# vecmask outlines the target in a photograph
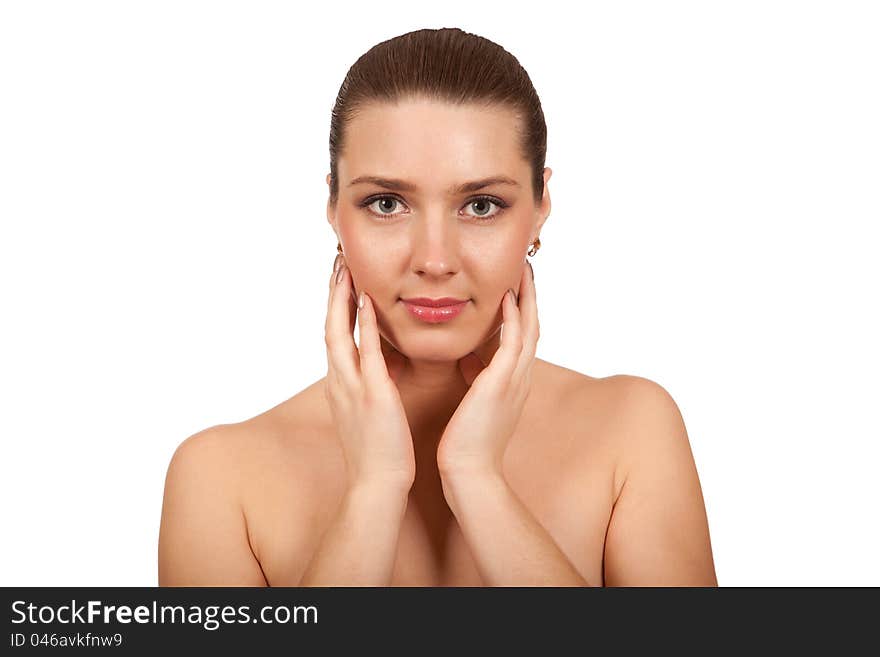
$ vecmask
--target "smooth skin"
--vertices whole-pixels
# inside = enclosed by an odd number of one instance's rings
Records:
[[[717,586],[702,493],[684,425],[676,403],[661,386],[644,378],[620,375],[597,380],[534,358],[539,331],[535,281],[524,255],[550,214],[549,167],[544,170],[545,189],[540,204],[531,197],[530,169],[516,148],[516,117],[506,109],[451,105],[417,99],[367,107],[350,123],[345,152],[338,161],[340,201],[328,205],[328,219],[345,251],[330,279],[325,334],[329,372],[319,384],[324,396],[303,392],[295,412],[282,409],[244,423],[209,428],[185,440],[175,452],[167,473],[159,542],[159,585],[266,585],[270,581],[298,585],[387,585],[394,581],[404,543],[403,532],[411,515],[433,532],[446,522],[443,515],[413,510],[446,509],[483,585],[668,585]],[[283,483],[290,476],[242,464],[259,462],[256,447],[276,434],[287,436],[325,416],[333,430],[305,443],[291,443],[266,463],[282,463],[294,453],[305,472],[330,472],[336,496],[299,482],[295,500],[308,499],[309,519],[280,509],[303,553],[278,576],[277,525],[264,510],[277,499],[258,495],[253,472]],[[576,513],[547,515],[541,504],[554,480],[566,478],[540,471],[561,453],[560,435],[584,435],[576,449],[585,487],[597,474],[614,484],[601,546],[601,573],[585,565],[584,526]],[[400,297],[451,296],[470,299],[463,313],[446,324],[427,325],[409,316]],[[500,175],[514,182],[461,192],[452,189],[461,182]],[[355,181],[362,176],[403,179],[408,188]],[[604,471],[587,470],[601,455],[611,454]],[[361,344],[354,343],[354,323],[358,324]]]

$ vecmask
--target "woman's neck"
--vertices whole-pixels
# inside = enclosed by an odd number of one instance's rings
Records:
[[[396,383],[406,414],[414,442],[414,450],[420,450],[435,451],[443,430],[469,389],[469,385],[457,361],[428,361],[406,358],[405,367],[396,375]],[[496,332],[473,352],[485,364],[489,363],[500,344],[500,330]],[[380,336],[382,351],[386,354],[396,349]]]
[[[426,362],[408,361],[406,369],[399,374],[397,385],[413,438],[415,449],[435,450],[443,430],[469,389],[456,362]]]

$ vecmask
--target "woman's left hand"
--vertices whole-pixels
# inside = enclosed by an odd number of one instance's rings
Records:
[[[519,420],[531,387],[531,376],[539,333],[535,290],[531,265],[524,262],[518,291],[519,305],[508,291],[502,299],[503,327],[500,345],[487,366],[472,352],[459,361],[459,366],[469,389],[446,426],[438,446],[437,457],[440,474],[446,476],[461,473],[501,473],[502,457]]]

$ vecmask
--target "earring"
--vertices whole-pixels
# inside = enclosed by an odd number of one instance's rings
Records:
[[[539,238],[536,238],[527,253],[530,256],[534,256],[540,247],[541,246],[541,242]]]

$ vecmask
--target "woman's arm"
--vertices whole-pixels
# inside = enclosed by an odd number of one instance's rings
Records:
[[[299,586],[389,586],[397,550],[398,537],[407,503],[409,488],[395,484],[379,482],[375,484],[355,484],[344,496],[337,516],[325,533],[318,548],[300,582]]]
[[[717,586],[707,518],[700,484],[683,419],[676,403],[666,390],[652,380],[630,376],[617,376],[622,388],[620,412],[625,424],[622,468],[626,478],[614,506],[605,541],[605,586]]]
[[[239,494],[241,487],[236,477],[241,470],[234,444],[234,431],[223,424],[193,435],[182,442],[173,456],[167,472],[159,538],[159,586],[268,586],[267,581],[251,547]],[[390,582],[395,558],[399,531],[408,499],[408,488],[389,481],[380,484],[356,483],[344,497],[336,517],[325,533],[298,586],[383,586]]]
[[[484,471],[478,472],[447,474],[442,476],[443,490],[448,503],[457,519],[485,586],[590,586],[580,574],[548,533],[523,504],[509,486],[501,473]]]
[[[238,495],[240,489],[234,477],[235,466],[230,467],[231,434],[222,424],[202,431],[184,440],[175,451],[167,471],[161,517],[158,550],[158,577],[160,586],[267,586],[262,570],[250,547],[244,515]]]
[[[604,560],[604,586],[717,586],[706,515],[697,473],[681,414],[671,396],[661,386],[643,377],[610,376],[619,387],[617,412],[623,452],[622,465],[627,477],[613,509],[606,538]],[[443,476],[444,493],[460,525],[486,586],[589,586],[555,542],[513,492],[499,472],[474,472]]]

